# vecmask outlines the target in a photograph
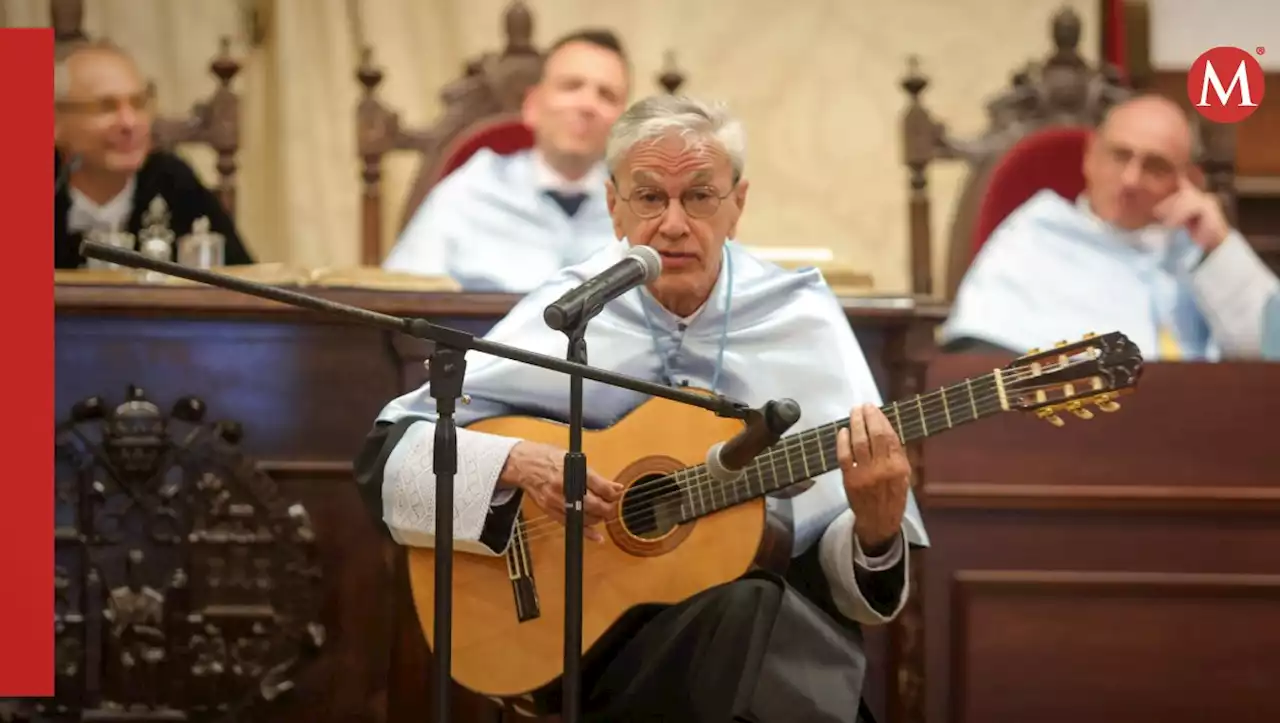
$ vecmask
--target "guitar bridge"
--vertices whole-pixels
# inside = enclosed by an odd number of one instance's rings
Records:
[[[511,542],[506,553],[508,573],[512,586],[518,622],[525,622],[540,617],[540,608],[532,564],[530,548],[522,514],[518,514],[515,520]]]

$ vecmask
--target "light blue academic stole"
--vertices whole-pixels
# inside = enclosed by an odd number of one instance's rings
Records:
[[[979,252],[962,284],[941,336],[944,343],[957,338],[975,338],[1021,352],[1052,346],[1056,341],[1077,339],[1085,333],[1117,330],[1129,336],[1149,359],[1217,358],[1218,352],[1207,323],[1196,302],[1190,278],[1203,253],[1185,232],[1153,227],[1127,233],[1094,217],[1083,197],[1074,203],[1050,191],[1042,191],[1013,213]]]
[[[1271,296],[1264,309],[1263,316],[1263,326],[1261,347],[1261,355],[1264,360],[1273,361],[1280,361],[1280,290]]]
[[[733,293],[733,268],[732,255],[727,249],[721,252],[726,276],[724,286],[724,307],[722,325],[714,369],[708,392],[719,393],[718,387],[723,367],[725,350],[729,333]],[[641,287],[635,291],[641,295],[640,306],[653,347],[661,365],[664,383],[670,386],[678,385],[668,362],[668,355],[663,349]]]
[[[1193,295],[1190,274],[1203,254],[1184,232],[1152,227],[1129,233],[1104,227],[1117,234],[1137,252],[1137,259],[1132,263],[1140,280],[1150,291],[1152,319],[1154,323],[1158,358],[1163,361],[1175,361],[1187,358],[1207,358],[1215,355],[1208,325]],[[1102,224],[1090,212],[1090,219]]]

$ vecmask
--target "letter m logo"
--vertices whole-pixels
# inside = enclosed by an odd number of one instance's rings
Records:
[[[1207,51],[1197,58],[1188,73],[1187,84],[1188,97],[1196,111],[1208,120],[1219,123],[1234,123],[1242,121],[1254,112],[1263,98],[1265,91],[1265,79],[1260,63],[1251,53],[1237,47],[1218,47]]]

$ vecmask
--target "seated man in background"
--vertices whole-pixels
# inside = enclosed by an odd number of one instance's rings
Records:
[[[987,346],[1020,354],[1092,332],[1122,331],[1136,343],[1148,359],[1215,360],[1221,358],[1256,358],[1260,355],[1264,305],[1280,285],[1239,232],[1230,227],[1216,198],[1192,183],[1192,131],[1184,112],[1172,102],[1159,96],[1140,96],[1114,108],[1090,139],[1082,166],[1087,188],[1074,202],[1048,190],[1039,192],[1005,219],[981,248],[961,284],[940,340],[951,351]]]
[[[547,50],[538,83],[530,89],[522,107],[523,122],[534,131],[535,148],[504,156],[481,148],[462,166],[438,182],[415,213],[382,266],[388,270],[420,274],[450,276],[468,291],[526,293],[562,268],[574,264],[615,240],[605,201],[603,155],[608,130],[626,106],[630,72],[620,41],[609,31],[585,30],[563,37]]]
[[[834,294],[816,270],[791,273],[759,259],[731,240],[749,189],[742,176],[746,142],[740,122],[726,112],[691,99],[660,95],[638,102],[616,122],[608,142],[608,204],[618,238],[580,265],[563,270],[525,298],[486,336],[495,341],[546,354],[560,354],[565,341],[541,320],[545,305],[620,260],[630,245],[648,245],[664,257],[659,279],[608,304],[585,333],[593,366],[665,384],[704,388],[754,406],[789,396],[803,412],[793,434],[845,417],[849,423],[823,452],[825,463],[811,488],[788,500],[770,499],[768,505],[790,509],[795,526],[791,568],[784,578],[754,573],[669,606],[656,604],[634,607],[583,660],[586,720],[625,723],[648,721],[791,723],[848,723],[858,719],[866,665],[859,625],[883,625],[900,613],[908,594],[909,549],[929,542],[909,487],[910,467],[898,437],[879,408],[881,400],[862,351]],[[363,497],[397,543],[430,548],[434,537],[434,400],[425,386],[390,402],[380,415],[355,466]],[[460,428],[453,531],[460,544],[505,546],[512,532],[494,511],[521,501],[517,489],[559,520],[563,514],[563,450],[524,440]],[[520,412],[567,421],[568,377],[494,357],[473,354],[465,378],[471,402],[456,411],[459,425]],[[587,428],[609,426],[647,400],[646,396],[588,381],[583,385]],[[588,537],[602,541],[598,523],[615,509],[621,487],[591,472],[585,504]],[[559,684],[541,704],[554,710]]]
[[[170,258],[176,261],[179,238],[190,233],[197,219],[207,218],[208,230],[224,237],[224,261],[229,265],[254,263],[238,236],[234,223],[216,196],[199,181],[191,167],[174,154],[152,149],[152,125],[154,118],[154,94],[129,54],[107,42],[96,41],[80,45],[55,64],[55,175],[59,180],[55,198],[55,269],[74,269],[86,264],[78,246],[87,233],[121,231],[130,233],[137,239],[144,227],[158,221],[172,233]],[[162,212],[153,220],[151,210]]]

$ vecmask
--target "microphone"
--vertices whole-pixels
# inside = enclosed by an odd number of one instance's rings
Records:
[[[591,279],[569,291],[545,308],[543,317],[547,326],[556,331],[565,331],[579,326],[599,313],[607,303],[636,287],[657,280],[662,270],[661,256],[648,246],[631,246],[625,258]]]
[[[801,413],[799,404],[789,398],[767,402],[762,409],[751,412],[743,430],[726,442],[716,444],[708,452],[705,465],[708,473],[715,480],[726,483],[732,482],[741,476],[742,472],[760,454],[778,442],[782,435],[799,420]]]

